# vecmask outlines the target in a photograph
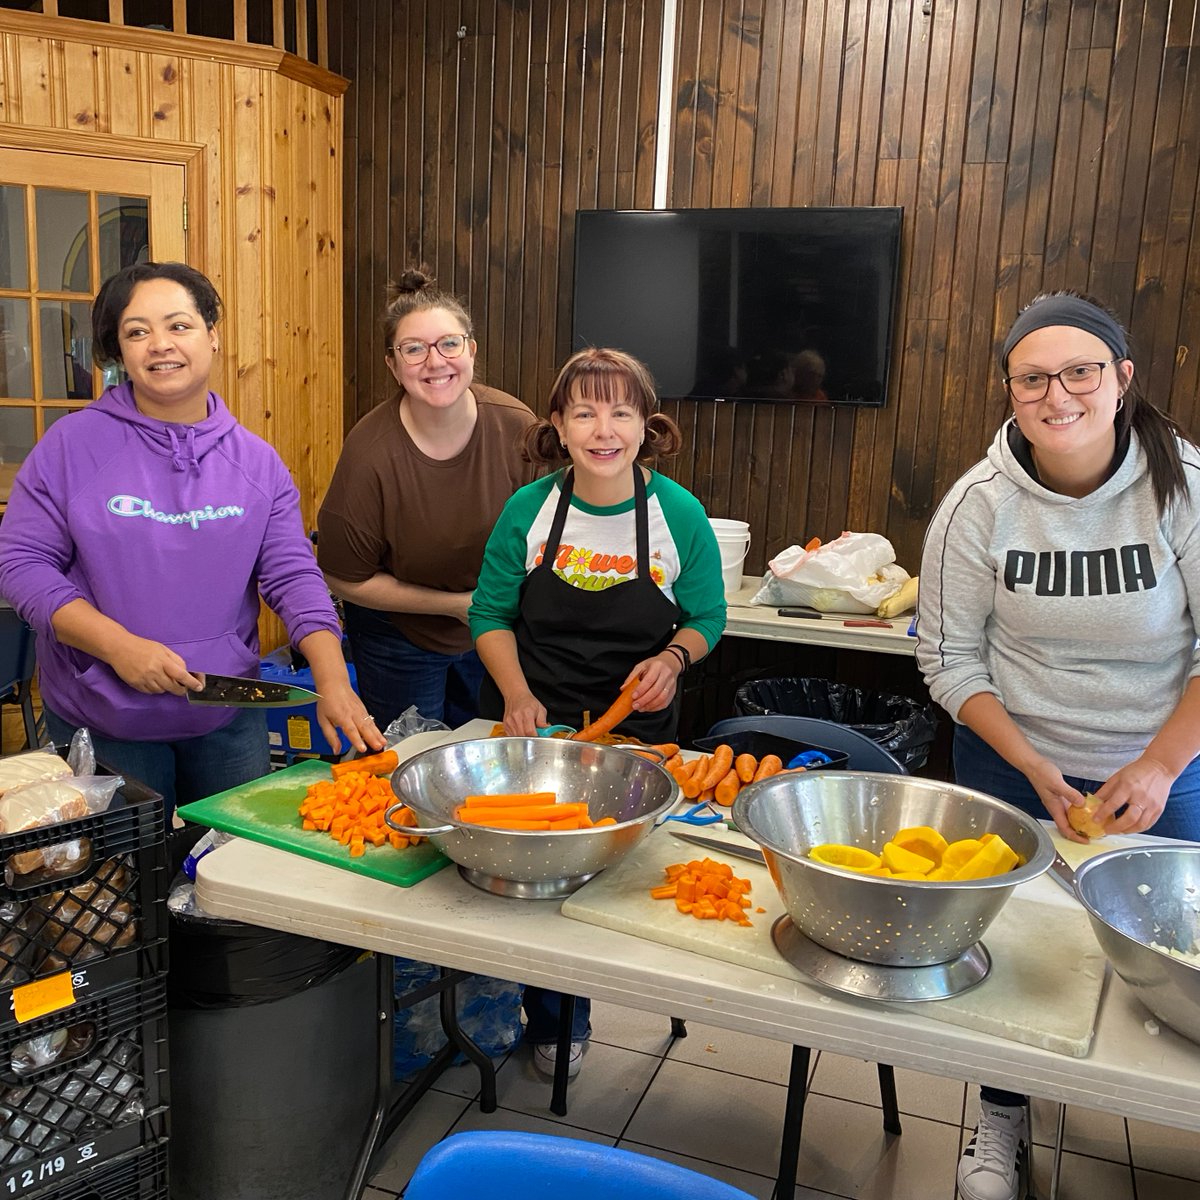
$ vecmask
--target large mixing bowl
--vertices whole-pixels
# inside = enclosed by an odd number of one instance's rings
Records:
[[[890,966],[928,966],[953,960],[979,940],[1015,887],[1047,871],[1055,853],[1049,836],[1037,820],[989,795],[945,783],[891,774],[842,771],[778,775],[743,789],[733,805],[733,820],[739,829],[760,846],[791,920],[804,935],[826,948],[851,959]],[[921,824],[935,827],[951,842],[991,832],[1001,836],[1026,863],[1001,877],[958,882],[909,881],[855,874],[824,865],[806,857],[813,847],[826,843],[855,845],[877,851],[901,829]]]
[[[460,742],[434,747],[400,764],[390,779],[395,795],[417,815],[420,829],[399,827],[403,833],[423,833],[456,864],[466,880],[490,892],[525,898],[548,898],[568,895],[597,873],[624,858],[678,798],[678,784],[661,766],[621,748],[562,739],[502,737]],[[592,820],[613,816],[618,823],[593,829],[550,831],[499,830],[463,823],[453,813],[468,795],[554,792],[558,802],[586,802]]]
[[[1152,1014],[1184,1036],[1200,1044],[1200,958],[1181,959],[1151,948],[1150,942],[1185,953],[1198,951],[1200,938],[1200,845],[1180,844],[1109,851],[1085,862],[1076,872],[1076,892],[1088,913],[1096,937],[1115,969]]]

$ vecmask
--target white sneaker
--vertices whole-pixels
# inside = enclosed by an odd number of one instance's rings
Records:
[[[533,1049],[533,1063],[536,1069],[550,1078],[554,1076],[557,1059],[557,1046],[554,1042],[547,1044],[534,1044]],[[570,1045],[570,1055],[567,1070],[568,1078],[574,1078],[581,1071],[584,1042],[573,1041]]]
[[[1021,1165],[1027,1152],[1026,1114],[1023,1106],[1013,1107],[991,1104],[981,1100],[979,1124],[959,1162],[958,1169],[959,1194],[962,1200],[1017,1200]]]

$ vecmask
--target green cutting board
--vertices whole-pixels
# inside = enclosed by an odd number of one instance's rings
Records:
[[[340,845],[325,832],[302,830],[298,808],[310,783],[330,778],[330,764],[316,760],[305,760],[285,769],[199,801],[180,807],[177,811],[182,818],[403,887],[411,886],[446,866],[450,861],[428,840],[400,851],[388,845],[377,847],[368,845],[364,856],[352,859],[347,846]]]

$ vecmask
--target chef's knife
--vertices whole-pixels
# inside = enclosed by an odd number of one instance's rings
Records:
[[[187,701],[193,705],[228,707],[276,708],[310,704],[320,699],[318,694],[305,688],[272,681],[199,672],[204,682],[203,690],[187,692]]]
[[[670,833],[680,839],[704,848],[763,864],[765,863],[764,855],[760,849],[719,838],[709,837],[671,828]]]

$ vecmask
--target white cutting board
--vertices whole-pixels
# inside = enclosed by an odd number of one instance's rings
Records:
[[[1074,1057],[1088,1055],[1107,962],[1092,933],[1086,914],[1063,894],[1063,903],[1040,903],[1013,895],[982,938],[992,958],[992,970],[985,982],[958,997],[902,1007],[939,1020]],[[643,840],[620,864],[601,873],[563,903],[562,915],[791,979],[810,980],[780,956],[771,939],[771,924],[786,911],[764,865],[729,856],[723,859],[752,883],[751,929],[717,921],[700,921],[677,911],[672,900],[651,900],[647,890],[664,882],[663,867],[707,855],[721,860],[720,854],[670,836],[670,821]],[[694,831],[748,845],[742,837],[719,827]]]

